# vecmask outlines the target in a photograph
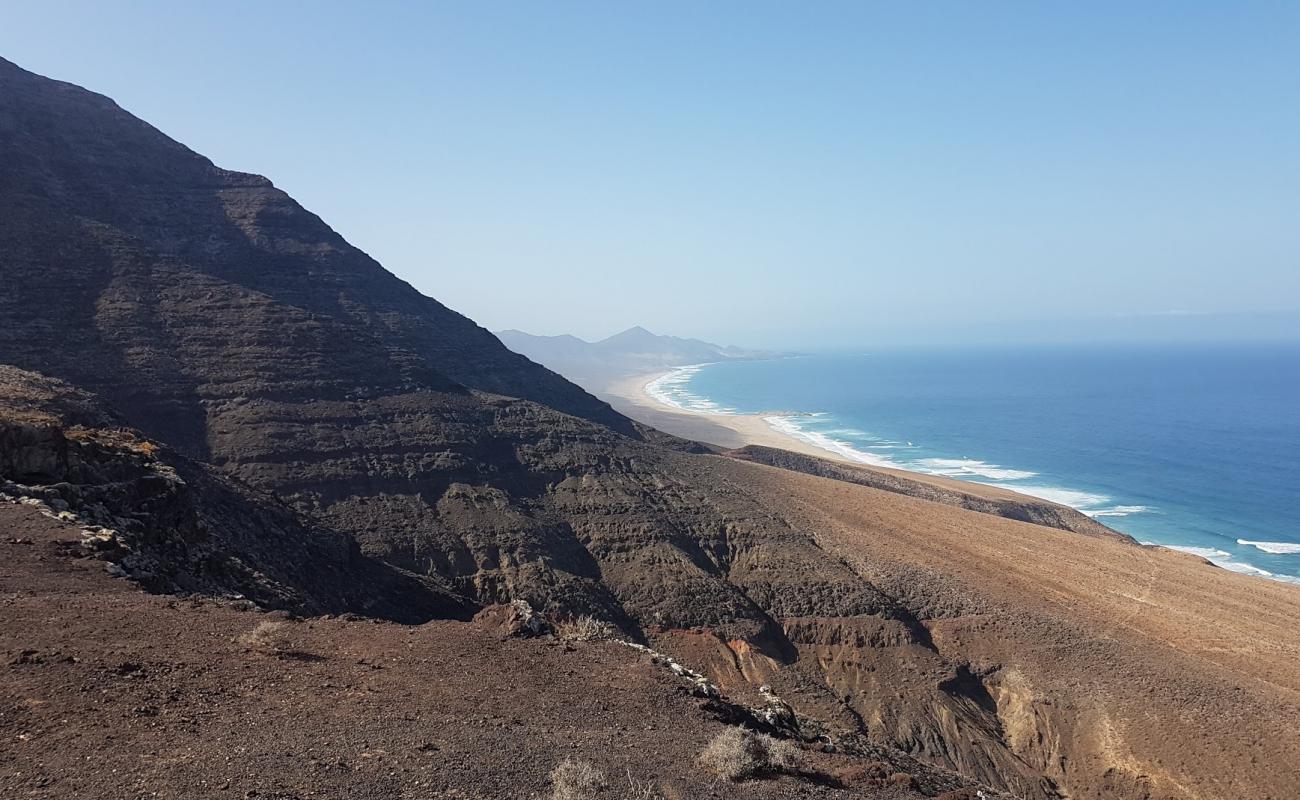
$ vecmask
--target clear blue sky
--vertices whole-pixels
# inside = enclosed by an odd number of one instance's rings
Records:
[[[61,2],[5,3],[0,54],[27,68],[97,90],[223,166],[265,174],[402,278],[490,327],[598,337],[638,322],[659,331],[762,346],[794,346],[1007,332],[1038,339],[1181,327],[1208,332],[1224,317],[1244,331],[1284,329],[1300,306],[1300,2],[553,3]]]

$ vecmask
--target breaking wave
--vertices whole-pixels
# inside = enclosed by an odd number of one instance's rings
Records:
[[[918,460],[915,464],[932,474],[954,477],[977,477],[998,480],[1017,480],[1035,477],[1037,473],[1030,471],[1012,469],[974,459],[927,458]]]
[[[1251,540],[1237,539],[1237,543],[1241,545],[1253,547],[1266,553],[1277,555],[1300,554],[1300,543],[1256,541]]]
[[[719,404],[704,396],[691,391],[689,387],[691,378],[709,363],[702,363],[677,368],[647,383],[643,388],[646,394],[661,403],[684,411],[720,414],[735,414],[737,410]]]
[[[799,417],[788,415],[763,416],[764,421],[776,431],[807,442],[822,449],[835,453],[853,461],[870,465],[898,468],[904,468],[900,464],[887,458],[859,449],[848,443],[816,431],[810,431],[799,424]]]

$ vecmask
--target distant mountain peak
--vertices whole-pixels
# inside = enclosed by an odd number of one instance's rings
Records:
[[[714,344],[703,340],[656,334],[641,325],[634,326],[593,343],[569,335],[537,336],[516,330],[503,330],[497,334],[506,346],[559,373],[579,382],[595,383],[598,376],[634,373],[707,362],[778,357],[783,354]]]

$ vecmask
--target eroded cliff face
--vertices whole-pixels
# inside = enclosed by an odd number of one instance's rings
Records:
[[[153,592],[245,597],[260,606],[310,614],[354,612],[413,623],[432,617],[467,617],[470,608],[463,599],[435,581],[406,573],[363,555],[352,538],[305,519],[284,504],[143,437],[88,394],[44,376],[0,364],[0,493],[30,503],[56,518],[82,527],[82,550],[101,557]]]
[[[915,532],[939,518],[978,537],[1067,535],[1055,528],[1108,535],[1046,505],[1024,515],[1004,505],[968,511],[952,498],[846,522],[836,511],[890,507],[892,496],[819,465],[817,479],[709,454],[634,425],[566,381],[503,349],[491,335],[401,283],[260,177],[222,171],[95,94],[32,75],[0,60],[0,361],[60,378],[71,386],[16,372],[0,456],[7,480],[62,497],[66,485],[140,527],[134,546],[157,561],[135,571],[158,589],[244,593],[266,604],[314,611],[347,609],[417,621],[520,598],[554,619],[592,613],[677,655],[739,695],[768,683],[797,710],[844,737],[886,744],[1024,797],[1218,797],[1212,770],[1194,763],[1163,764],[1129,720],[1105,716],[1105,692],[1065,705],[1080,673],[1058,670],[1029,648],[1055,646],[1069,659],[1099,648],[995,599],[998,578],[963,585],[900,558],[876,557],[901,519]],[[1167,719],[1168,732],[1188,734],[1205,718]],[[1151,671],[1152,685],[1173,686],[1170,676]],[[751,459],[777,463],[787,456],[749,453]],[[34,423],[20,416],[33,410],[50,416]]]

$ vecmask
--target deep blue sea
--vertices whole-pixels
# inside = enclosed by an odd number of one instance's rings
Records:
[[[1300,583],[1300,344],[965,350],[940,352],[869,352],[730,362],[684,368],[649,387],[662,399],[697,410],[764,414],[774,426],[853,459],[1001,486],[1069,505],[1143,541],[1178,547],[1244,573]]]

